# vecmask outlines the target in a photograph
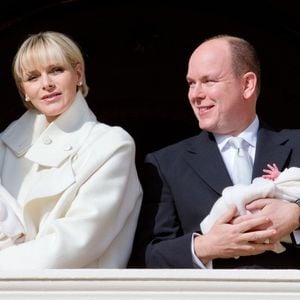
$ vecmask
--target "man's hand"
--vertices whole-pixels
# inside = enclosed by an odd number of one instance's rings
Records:
[[[270,220],[268,217],[261,215],[252,215],[252,217],[234,224],[230,224],[236,213],[236,208],[232,208],[218,220],[207,234],[198,236],[194,239],[195,252],[199,259],[205,264],[209,261],[218,258],[230,258],[240,256],[247,256],[260,254],[268,250],[273,250],[274,246],[273,242],[267,243],[264,241],[273,241],[277,231],[273,228],[270,228]],[[268,228],[264,230],[252,230],[255,228],[261,227],[260,226]]]
[[[285,236],[296,230],[299,226],[300,207],[297,204],[277,199],[268,198],[266,199],[259,199],[252,202],[246,206],[247,210],[255,212],[257,214],[255,215],[264,216],[270,219],[272,223],[272,228],[276,229],[276,233],[270,241],[274,242],[279,241]]]

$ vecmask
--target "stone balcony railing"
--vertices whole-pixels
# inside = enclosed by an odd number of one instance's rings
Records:
[[[132,300],[155,299],[214,299],[239,299],[253,299],[257,300],[264,299],[281,300],[286,299],[291,300],[300,298],[300,271],[294,270],[193,270],[163,269],[159,270],[139,269],[109,269],[83,269],[79,270],[56,270],[13,272],[0,271],[0,299],[20,299],[24,300],[31,299],[62,299],[66,300],[87,299],[128,299]]]

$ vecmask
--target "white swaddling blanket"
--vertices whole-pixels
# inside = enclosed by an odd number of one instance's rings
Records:
[[[293,167],[285,169],[274,181],[260,177],[254,179],[251,185],[247,185],[239,184],[225,188],[222,193],[222,195],[214,204],[208,216],[201,222],[200,227],[203,234],[207,233],[219,217],[220,218],[230,207],[236,206],[238,211],[237,215],[243,215],[251,212],[246,210],[245,206],[254,200],[261,198],[276,198],[286,200],[292,202],[300,198],[300,168]],[[277,244],[274,251],[277,253],[283,252],[286,248],[280,243]],[[282,241],[290,242],[290,237],[286,238]]]
[[[24,234],[24,228],[21,221],[21,208],[15,198],[10,195],[8,191],[0,184],[0,250],[20,242]]]

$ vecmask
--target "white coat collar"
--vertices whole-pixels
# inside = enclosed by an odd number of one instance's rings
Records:
[[[4,143],[19,157],[25,155],[26,158],[44,166],[56,167],[69,156],[77,150],[89,133],[96,121],[96,117],[89,108],[81,92],[78,92],[74,101],[70,108],[55,120],[46,128],[46,117],[34,110],[29,110],[25,113],[17,120],[10,125],[3,133],[1,137]]]

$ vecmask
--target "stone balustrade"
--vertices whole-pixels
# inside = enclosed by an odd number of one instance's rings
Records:
[[[0,271],[0,299],[24,299],[62,299],[66,300],[87,299],[127,299],[134,300],[153,299],[157,300],[162,299],[214,299],[240,299],[261,299],[284,300],[300,299],[300,271],[294,270],[196,270],[162,269],[158,270],[142,269],[83,269],[79,270],[53,270],[20,272],[10,271]]]

